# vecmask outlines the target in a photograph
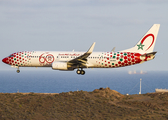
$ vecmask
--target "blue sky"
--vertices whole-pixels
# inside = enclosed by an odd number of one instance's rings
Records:
[[[158,52],[154,60],[138,65],[121,68],[116,69],[119,70],[142,70],[146,71],[151,70],[168,70],[167,65],[168,56],[166,56],[168,42],[167,38],[168,24],[168,0],[157,1],[159,0],[143,0],[139,1],[133,0],[63,0],[59,1],[51,0],[50,1],[46,0],[0,0],[0,42],[1,40],[0,49],[0,60],[12,53],[20,51],[36,50],[49,51],[70,51],[74,49],[76,51],[87,51],[93,42],[97,42],[95,46],[94,51],[111,51],[112,47],[116,47],[116,51],[126,49],[134,46],[149,29],[153,24],[161,24],[160,30],[158,36],[155,46],[154,50]],[[0,70],[11,70],[15,69],[1,62],[0,63]],[[32,70],[35,68],[31,68]]]

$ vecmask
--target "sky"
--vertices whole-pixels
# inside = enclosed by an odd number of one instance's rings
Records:
[[[168,0],[96,0],[25,0],[0,0],[0,57],[1,61],[5,57],[6,57],[12,53],[20,51],[71,51],[73,50],[78,51],[87,51],[94,41],[96,43],[94,51],[111,51],[113,47],[116,47],[115,51],[119,51],[133,47],[142,37],[149,29],[153,24],[161,24],[154,50],[158,52],[154,60],[149,61],[142,64],[126,67],[114,69],[117,70],[139,70],[148,71],[155,70],[163,71],[168,70],[167,64],[168,56],[166,56],[168,42],[167,38],[168,24]],[[0,62],[0,70],[14,70],[10,66]],[[35,68],[31,68],[32,70]]]

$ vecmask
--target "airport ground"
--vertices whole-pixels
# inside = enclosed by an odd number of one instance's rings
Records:
[[[87,120],[91,119],[102,120],[142,120],[156,120],[160,119],[164,120],[168,119],[168,93],[150,93],[138,95],[139,94],[133,95],[123,95],[114,90],[110,90],[110,88],[100,88],[95,90],[91,92],[83,91],[78,91],[62,93],[58,94],[59,93],[51,93],[53,94],[48,93],[42,94],[44,93],[0,93],[0,120],[12,120],[10,119],[17,120],[57,120]]]

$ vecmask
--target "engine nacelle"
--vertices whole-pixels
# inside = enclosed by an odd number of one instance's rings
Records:
[[[67,63],[65,62],[53,62],[52,65],[52,69],[57,70],[68,70]]]

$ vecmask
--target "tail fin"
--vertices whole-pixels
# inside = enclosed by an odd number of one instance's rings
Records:
[[[153,51],[155,44],[158,33],[160,26],[160,24],[154,24],[150,29],[142,38],[135,46],[129,49],[123,51],[126,52],[135,52],[143,54],[145,53],[149,53],[153,52]]]

